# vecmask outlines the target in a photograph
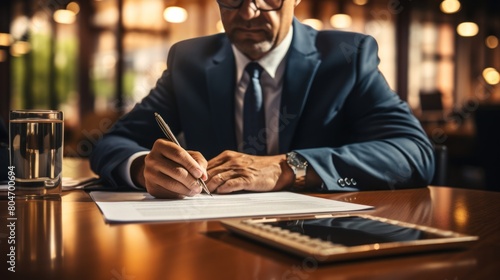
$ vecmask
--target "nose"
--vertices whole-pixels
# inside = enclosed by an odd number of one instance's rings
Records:
[[[246,20],[249,20],[255,18],[259,16],[261,11],[257,8],[255,1],[256,0],[244,0],[241,7],[240,6],[239,12],[242,18]]]

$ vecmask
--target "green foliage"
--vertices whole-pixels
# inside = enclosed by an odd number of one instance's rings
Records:
[[[77,38],[70,36],[60,38],[55,44],[51,34],[32,32],[29,37],[29,42],[31,46],[30,52],[24,55],[12,58],[12,90],[13,94],[12,99],[12,108],[49,108],[51,103],[57,104],[56,108],[50,109],[58,109],[62,103],[66,102],[70,96],[76,94],[77,88]],[[51,86],[50,81],[54,81],[53,88]],[[54,49],[53,55],[50,49]]]

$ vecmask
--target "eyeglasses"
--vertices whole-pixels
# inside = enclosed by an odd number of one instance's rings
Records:
[[[284,0],[252,0],[253,4],[254,3],[258,10],[263,11],[274,11],[279,10],[282,8]],[[242,5],[244,1],[245,0],[217,0],[217,3],[222,7],[228,9],[239,9]]]

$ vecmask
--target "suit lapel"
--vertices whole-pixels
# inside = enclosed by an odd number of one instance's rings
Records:
[[[280,109],[279,132],[279,152],[284,153],[289,151],[296,128],[301,115],[313,80],[320,63],[319,54],[314,44],[317,31],[307,29],[294,18],[294,35],[287,59]],[[218,151],[226,149],[237,150],[235,131],[234,113],[235,63],[229,39],[225,38],[221,48],[214,57],[211,64],[206,67],[207,86],[209,97],[211,122],[214,126],[214,132],[219,144]]]
[[[224,39],[221,49],[217,52],[212,61],[213,63],[207,66],[206,73],[210,107],[210,115],[215,135],[209,137],[217,137],[218,148],[219,152],[225,149],[237,150],[235,134],[234,109],[235,66],[234,56],[232,52],[231,46],[228,40]]]
[[[294,28],[294,35],[287,59],[288,59],[285,71],[285,77],[281,99],[279,127],[279,149],[280,153],[288,152],[299,120],[302,114],[307,97],[313,80],[320,63],[319,54],[314,44],[317,31],[307,29],[294,18],[293,26]]]

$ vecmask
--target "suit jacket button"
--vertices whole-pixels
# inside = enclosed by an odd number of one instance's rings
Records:
[[[353,178],[352,177],[350,181],[352,185],[357,185],[357,181]]]
[[[345,185],[344,179],[340,178],[341,179],[337,179],[339,180],[337,181],[340,186],[342,187],[346,186]]]
[[[349,187],[351,184],[351,180],[350,179],[346,177],[344,180],[344,181]]]

